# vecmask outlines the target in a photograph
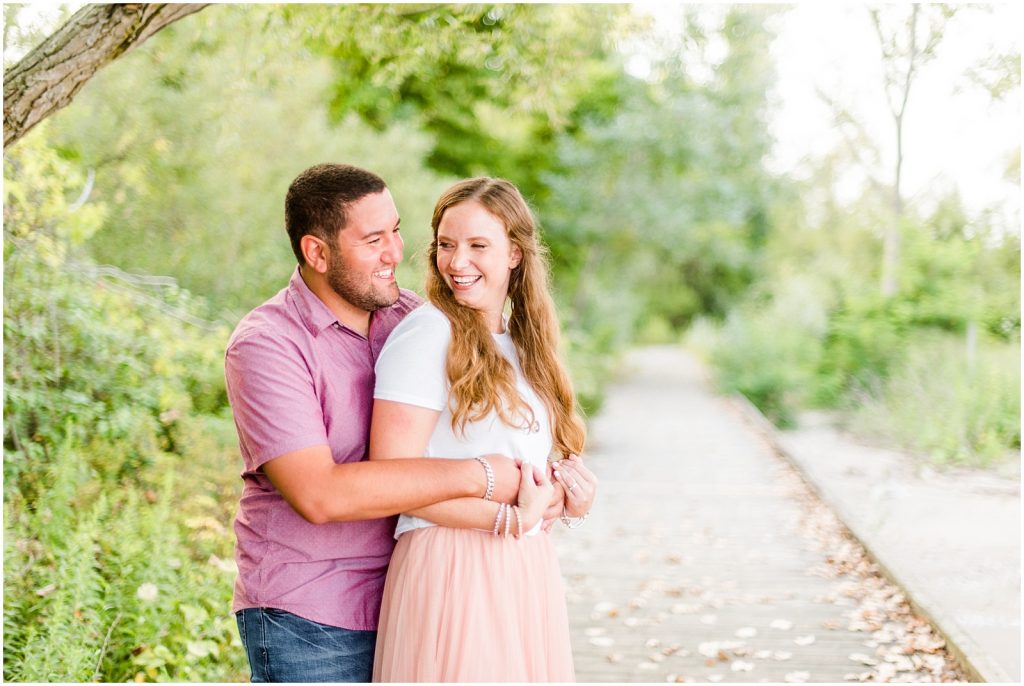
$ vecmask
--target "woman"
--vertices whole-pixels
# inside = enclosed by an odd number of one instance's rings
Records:
[[[501,179],[477,178],[458,183],[443,194],[435,207],[427,286],[428,303],[410,314],[392,333],[378,359],[370,458],[383,459],[423,455],[456,458],[495,452],[524,458],[519,504],[511,508],[481,499],[447,501],[400,516],[396,532],[397,541],[384,592],[374,669],[374,681],[574,681],[564,589],[554,548],[540,521],[556,487],[548,480],[546,462],[555,455],[555,481],[564,492],[563,522],[587,514],[597,481],[577,456],[583,449],[586,430],[576,410],[571,381],[557,356],[558,324],[547,283],[547,266],[530,210],[515,186]]]

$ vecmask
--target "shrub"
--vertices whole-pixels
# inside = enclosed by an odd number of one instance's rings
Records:
[[[102,208],[71,209],[79,180],[71,167],[43,145],[44,124],[5,155],[4,336],[4,552],[5,558],[4,679],[19,681],[241,680],[245,661],[230,614],[232,539],[224,523],[230,520],[237,480],[234,431],[225,410],[221,349],[227,331],[198,328],[188,295],[170,284],[145,291],[115,278],[77,253],[78,246],[93,228]]]
[[[986,465],[1005,458],[1009,452],[1020,449],[1020,343],[985,339],[978,347],[976,361],[972,367],[968,365],[964,337],[946,334],[927,337],[917,341],[904,363],[894,368],[888,384],[880,391],[860,393],[852,413],[851,426],[859,432],[882,437],[910,450],[925,454],[935,462]]]

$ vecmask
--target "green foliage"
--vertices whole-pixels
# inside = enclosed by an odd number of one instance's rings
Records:
[[[876,294],[852,295],[843,300],[829,315],[828,328],[823,341],[815,400],[826,405],[836,405],[844,394],[884,382],[892,365],[900,360],[908,342],[910,310],[905,302],[887,300]]]
[[[1020,343],[983,339],[971,363],[965,337],[943,334],[928,336],[914,345],[905,362],[892,370],[889,382],[882,389],[858,394],[850,422],[854,429],[928,456],[937,463],[957,463],[983,466],[1005,459],[1020,447]]]
[[[796,410],[808,402],[815,383],[814,374],[822,355],[821,338],[825,323],[825,314],[813,296],[812,283],[807,278],[793,278],[770,300],[753,300],[744,306],[733,310],[723,323],[717,327],[707,319],[703,321],[688,339],[703,349],[716,371],[718,385],[725,392],[738,392],[746,397],[779,426],[786,427],[793,424]]]
[[[224,609],[231,600],[230,564],[216,562],[231,555],[231,542],[224,529],[234,488],[232,426],[226,417],[220,342],[228,331],[196,328],[187,293],[166,285],[155,295],[116,280],[81,257],[80,244],[104,220],[104,207],[72,202],[83,183],[80,174],[45,145],[46,128],[43,124],[5,155],[4,484],[5,563],[4,678],[13,681],[237,680],[242,673],[236,634]]]
[[[539,177],[554,164],[551,142],[559,132],[572,129],[584,114],[608,108],[609,79],[618,75],[607,49],[609,33],[626,8],[608,5],[456,5],[410,6],[381,4],[289,8],[289,21],[314,27],[303,34],[310,51],[330,58],[334,79],[330,92],[330,113],[335,122],[354,112],[380,131],[402,119],[414,119],[433,140],[425,161],[432,169],[455,176],[491,175],[514,178],[527,197],[541,200],[547,190]]]
[[[615,116],[587,119],[574,134],[559,137],[559,163],[544,179],[552,191],[544,205],[545,224],[557,258],[556,267],[580,319],[609,294],[628,290],[632,295],[617,315],[618,324],[631,330],[659,319],[678,331],[700,313],[722,316],[750,284],[758,269],[757,252],[767,233],[766,213],[774,184],[759,164],[770,144],[763,125],[770,72],[767,51],[770,36],[761,13],[736,9],[728,13],[720,37],[727,48],[725,56],[708,65],[720,78],[704,83],[691,64],[668,57],[652,67],[656,76],[649,81],[622,79],[618,87],[621,106]]]
[[[283,287],[296,264],[283,227],[283,198],[287,187],[300,171],[320,161],[346,161],[373,169],[389,181],[402,217],[410,255],[425,242],[433,202],[450,180],[425,170],[422,159],[429,152],[430,140],[409,123],[376,133],[353,116],[335,125],[328,121],[323,96],[333,83],[329,59],[300,50],[279,51],[279,45],[301,45],[305,24],[290,25],[281,15],[287,9],[269,5],[225,5],[211,7],[165,29],[130,54],[101,70],[77,98],[74,106],[52,117],[50,134],[63,156],[78,168],[96,171],[90,201],[107,206],[107,218],[86,246],[96,260],[132,272],[172,276],[196,297],[194,308],[210,305],[204,316],[232,324],[247,311]],[[422,281],[422,266],[409,258],[409,274],[402,283],[416,289]],[[287,11],[302,12],[317,9],[288,6]]]
[[[722,388],[742,392],[780,425],[788,424],[802,406],[815,405],[840,409],[858,430],[930,455],[936,460],[985,465],[1019,444],[1019,363],[1012,358],[1020,336],[1020,237],[995,234],[982,218],[968,219],[955,195],[945,198],[927,218],[907,218],[901,228],[903,250],[898,291],[891,299],[880,296],[876,269],[879,243],[874,229],[884,217],[868,194],[853,211],[828,206],[816,225],[806,207],[786,201],[772,209],[772,224],[786,228],[771,235],[765,247],[766,278],[730,314],[723,326],[703,322],[697,336],[714,365]],[[981,332],[977,366],[968,374],[964,342],[972,326]],[[812,196],[813,189],[800,190],[803,197]]]

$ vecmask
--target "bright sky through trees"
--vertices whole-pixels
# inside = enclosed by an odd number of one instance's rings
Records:
[[[997,52],[1015,48],[1019,55],[1024,12],[1019,3],[999,3],[991,5],[963,5],[943,40],[936,61],[926,66],[912,92],[905,130],[905,188],[909,199],[926,203],[956,186],[969,212],[993,211],[995,221],[1007,231],[1020,232],[1020,179],[1007,179],[1006,170],[1021,141],[1021,97],[1019,88],[1001,102],[993,102],[985,91],[965,76],[966,70]],[[879,49],[868,18],[866,6],[834,3],[800,3],[779,14],[776,25],[778,36],[773,47],[778,76],[771,127],[777,143],[768,162],[773,171],[801,176],[810,172],[806,164],[843,144],[827,105],[815,94],[818,88],[849,108],[890,157],[893,152],[893,134],[882,91]],[[653,18],[648,44],[630,43],[625,49],[635,54],[629,63],[632,74],[645,77],[650,67],[645,56],[678,42],[684,4],[643,1],[633,6],[639,16]],[[45,3],[25,7],[18,22],[54,28],[58,15],[57,5]],[[839,195],[853,198],[864,184],[864,170],[850,167],[839,181]],[[712,24],[724,17],[727,4],[700,5],[702,19]],[[712,77],[709,65],[696,63],[694,76]],[[706,57],[715,60],[715,45],[710,45]],[[891,168],[891,160],[883,157],[883,168]],[[68,3],[72,11],[83,3]]]
[[[995,215],[1006,231],[1020,231],[1020,180],[1008,180],[1005,172],[1021,142],[1021,104],[1019,87],[1004,101],[995,103],[983,89],[965,76],[966,70],[998,52],[1015,49],[1019,56],[1024,15],[1018,3],[989,6],[962,6],[939,46],[937,59],[924,67],[911,93],[905,128],[905,187],[909,198],[927,201],[956,185],[970,213],[1000,207]],[[889,120],[882,88],[880,53],[866,10],[857,4],[803,3],[795,6],[784,18],[773,50],[778,64],[778,106],[772,126],[778,142],[771,164],[773,169],[800,174],[807,156],[821,156],[836,146],[840,140],[826,104],[814,94],[817,87],[850,108],[889,156],[882,161],[890,169],[894,150],[893,127]],[[860,181],[854,173],[845,179],[847,193],[855,193]]]

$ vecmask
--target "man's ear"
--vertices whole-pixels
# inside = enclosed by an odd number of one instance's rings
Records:
[[[322,274],[327,272],[328,256],[327,252],[329,249],[323,240],[309,234],[305,234],[300,240],[300,247],[306,263],[315,271]]]

